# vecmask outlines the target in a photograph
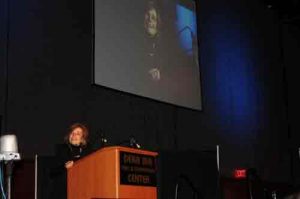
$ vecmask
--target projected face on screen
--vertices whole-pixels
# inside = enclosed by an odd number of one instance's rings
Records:
[[[148,49],[148,52],[146,52],[148,61],[151,65],[149,66],[148,73],[150,77],[153,81],[159,81],[161,78],[161,73],[159,64],[157,60],[158,59],[157,54],[157,45],[158,40],[156,39],[159,33],[160,19],[159,13],[157,7],[157,6],[154,1],[149,1],[146,8],[144,18],[144,26],[148,37],[152,38],[151,39],[148,44],[147,43],[146,49]]]
[[[159,21],[160,21],[158,12],[156,8],[154,6],[154,2],[150,1],[148,5],[148,9],[146,10],[144,22],[146,31],[150,37],[156,37],[159,31]]]
[[[95,60],[94,65],[94,79],[96,84],[122,91],[181,106],[197,109],[201,109],[200,76],[198,62],[198,57],[195,1],[189,0],[95,0],[95,31],[94,56]]]

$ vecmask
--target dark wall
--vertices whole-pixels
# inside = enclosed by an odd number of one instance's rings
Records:
[[[299,107],[298,103],[300,98],[296,95],[298,84],[297,86],[299,75],[298,77],[297,68],[300,64],[299,56],[300,52],[300,20],[297,21],[289,21],[282,24],[283,44],[282,48],[283,46],[284,65],[286,69],[286,74],[287,88],[286,92],[287,94],[288,110],[291,117],[290,122],[291,132],[290,130],[291,135],[289,136],[297,138],[293,140],[294,145],[298,145],[300,143],[296,141],[299,140],[299,127],[297,119],[298,109],[295,109],[295,107]]]
[[[200,51],[203,103],[203,111],[199,112],[161,103],[97,86],[91,85],[92,49],[92,1],[50,0],[7,1],[1,0],[1,4],[9,3],[9,44],[7,66],[5,56],[0,57],[0,75],[5,76],[7,67],[8,80],[1,78],[1,88],[8,88],[8,94],[1,89],[1,113],[7,107],[7,112],[4,117],[5,131],[17,133],[20,150],[24,157],[32,159],[34,154],[52,154],[56,143],[61,142],[68,126],[73,122],[85,122],[89,127],[94,141],[98,133],[105,133],[111,143],[117,144],[132,134],[146,149],[159,150],[167,149],[171,150],[200,149],[205,146],[220,145],[221,155],[221,171],[228,176],[232,169],[238,167],[255,167],[264,178],[276,181],[289,181],[289,162],[286,158],[287,152],[287,129],[286,112],[284,104],[284,84],[280,59],[279,33],[275,13],[257,1],[243,0],[223,0],[199,1]],[[6,43],[5,32],[1,24],[1,47]],[[1,12],[1,22],[6,22],[5,15]],[[7,98],[7,106],[4,102]]]
[[[287,87],[286,92],[286,104],[288,109],[289,121],[289,138],[290,136],[289,148],[291,156],[292,167],[291,174],[293,176],[293,180],[295,184],[300,185],[300,172],[298,168],[300,167],[300,155],[299,151],[300,143],[299,124],[298,126],[299,102],[300,98],[297,92],[298,88],[298,81],[299,77],[298,72],[298,67],[300,64],[299,55],[300,57],[300,18],[296,19],[291,18],[290,20],[284,20],[282,23],[282,28],[281,30],[283,35],[282,46],[284,61],[283,63],[286,70],[285,69]]]
[[[0,3],[0,47],[1,51],[0,52],[0,117],[1,119],[4,114],[4,108],[5,84],[5,80],[6,52],[6,47],[7,34],[6,29],[7,25],[6,21],[6,2],[1,0]],[[0,121],[2,125],[2,120],[0,120]],[[0,125],[1,127],[3,126],[1,125]]]

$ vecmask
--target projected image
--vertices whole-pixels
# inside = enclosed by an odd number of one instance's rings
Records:
[[[200,74],[198,60],[198,48],[197,31],[196,14],[194,1],[190,0],[112,0],[95,0],[95,22],[94,76],[95,84],[142,96],[169,103],[194,109],[201,110]]]
[[[156,55],[156,50],[158,33],[161,31],[160,28],[161,21],[160,20],[160,16],[156,5],[154,1],[149,1],[145,13],[144,20],[145,30],[149,39],[150,40],[149,45],[148,59],[151,60],[152,68],[149,69],[149,73],[154,81],[160,80],[160,69],[159,65],[154,61],[158,59]]]
[[[197,56],[195,53],[197,53],[197,34],[196,15],[194,11],[189,9],[184,6],[180,5],[176,5],[177,21],[177,30],[178,30],[181,47],[190,55]]]

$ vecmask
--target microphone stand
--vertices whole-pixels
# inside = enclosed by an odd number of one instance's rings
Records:
[[[6,175],[7,185],[6,183],[7,187],[7,199],[11,199],[11,187],[12,179],[13,165],[13,161],[11,160],[6,162],[5,161],[6,167]]]

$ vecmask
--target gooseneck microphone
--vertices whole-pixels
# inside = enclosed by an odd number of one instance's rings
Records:
[[[104,133],[101,133],[100,136],[100,142],[102,146],[105,146],[106,145],[108,141]]]
[[[133,137],[131,137],[130,140],[130,145],[131,147],[140,149],[141,147],[137,142],[135,138]]]

